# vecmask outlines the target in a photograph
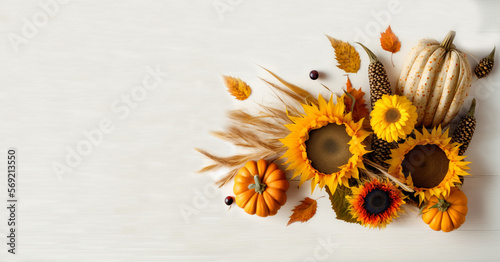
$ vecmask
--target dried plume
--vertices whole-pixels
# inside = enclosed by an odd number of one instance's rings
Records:
[[[258,104],[259,112],[255,114],[251,114],[239,109],[230,111],[227,116],[231,122],[227,128],[223,131],[211,132],[216,136],[233,144],[241,148],[244,148],[246,153],[223,157],[214,155],[203,149],[195,149],[198,151],[215,163],[203,167],[199,172],[213,171],[222,168],[228,168],[230,171],[215,183],[221,187],[231,181],[241,167],[247,162],[252,160],[265,159],[269,161],[273,161],[283,155],[286,150],[280,140],[288,135],[289,131],[284,125],[292,123],[289,116],[299,116],[302,111],[301,103],[317,103],[317,100],[311,96],[308,92],[296,86],[289,84],[268,70],[264,69],[280,81],[285,87],[264,80],[275,94],[279,101],[283,103],[283,108],[279,108],[262,104]]]

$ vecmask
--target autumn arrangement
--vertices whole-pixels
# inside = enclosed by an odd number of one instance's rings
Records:
[[[360,42],[355,46],[327,35],[335,53],[337,67],[349,74],[358,73],[362,59],[356,49],[363,50],[369,59],[368,72],[371,110],[367,107],[361,88],[355,89],[347,76],[346,88],[337,92],[325,85],[316,95],[288,82],[264,68],[279,84],[265,80],[279,101],[278,105],[258,104],[258,113],[252,114],[241,108],[227,113],[231,124],[224,130],[213,133],[242,149],[240,153],[230,156],[217,156],[201,149],[196,149],[214,162],[199,171],[208,172],[223,168],[229,172],[217,182],[220,187],[233,183],[233,195],[225,199],[227,205],[234,203],[248,214],[263,217],[275,215],[286,202],[290,181],[298,181],[299,186],[310,182],[311,192],[325,189],[337,219],[373,228],[383,228],[403,213],[406,207],[418,206],[420,218],[434,230],[448,232],[459,228],[465,221],[468,211],[467,198],[461,187],[469,169],[465,154],[473,136],[476,124],[475,113],[476,101],[473,97],[467,114],[458,116],[476,83],[489,74],[493,68],[495,49],[472,70],[469,59],[472,54],[457,49],[453,43],[455,32],[451,30],[441,42],[431,39],[422,39],[410,50],[396,85],[393,89],[384,66],[375,54]],[[292,210],[288,224],[298,221],[305,222],[316,213],[317,201],[307,197]],[[245,100],[251,95],[251,88],[239,78],[225,76],[224,81],[229,91],[236,99]],[[401,43],[389,26],[380,38],[382,49],[394,54],[400,50]],[[309,74],[312,80],[320,79],[320,73],[314,70]],[[323,97],[320,92],[330,94]]]

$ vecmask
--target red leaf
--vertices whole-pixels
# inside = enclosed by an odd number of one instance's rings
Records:
[[[365,93],[360,88],[357,90],[353,88],[350,80],[348,76],[347,78],[346,88],[346,92],[352,96],[355,100],[354,109],[352,114],[353,116],[353,120],[356,121],[356,122],[369,115],[369,111],[363,98]],[[344,103],[346,107],[346,113],[347,113],[351,112],[352,104],[352,100],[349,96],[345,96]]]

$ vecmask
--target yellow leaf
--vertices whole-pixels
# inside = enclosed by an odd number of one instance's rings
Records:
[[[317,207],[317,201],[308,197],[307,197],[302,201],[302,204],[297,205],[292,211],[294,212],[293,213],[290,217],[290,219],[287,225],[287,226],[295,222],[305,222],[312,218],[315,215]]]
[[[343,70],[347,73],[357,73],[360,67],[360,58],[359,54],[352,45],[348,43],[334,38],[327,35],[327,37],[330,41],[332,46],[335,50],[335,55],[338,63],[337,67]]]
[[[245,82],[238,78],[230,77],[232,76],[223,76],[225,84],[228,89],[229,93],[239,100],[243,100],[247,99],[250,95],[251,93],[251,89]]]

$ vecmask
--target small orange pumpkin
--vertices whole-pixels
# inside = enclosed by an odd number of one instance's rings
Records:
[[[257,162],[252,161],[247,162],[244,167],[239,170],[234,179],[234,184],[233,191],[236,197],[236,204],[249,214],[256,214],[261,217],[271,216],[276,214],[279,209],[286,203],[287,199],[286,192],[289,187],[289,183],[284,172],[278,168],[277,164],[271,163],[270,165],[262,159]]]
[[[435,196],[431,197],[425,208],[424,207],[422,218],[425,223],[429,224],[430,228],[437,231],[441,230],[445,232],[449,232],[460,227],[465,222],[465,218],[468,212],[468,208],[467,206],[468,200],[465,194],[457,188],[452,188],[449,196],[443,199],[439,199]]]

